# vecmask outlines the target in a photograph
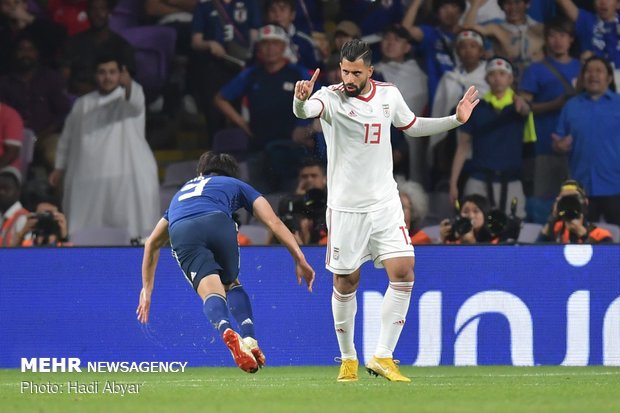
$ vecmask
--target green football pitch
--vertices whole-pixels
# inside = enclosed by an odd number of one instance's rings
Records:
[[[360,381],[352,383],[336,383],[337,367],[268,367],[251,376],[235,368],[191,368],[182,373],[44,373],[22,373],[18,370],[0,370],[0,408],[4,413],[23,412],[43,413],[52,412],[150,412],[242,412],[246,413],[361,412],[391,413],[396,412],[519,412],[563,413],[574,412],[620,412],[620,368],[590,367],[576,368],[560,367],[452,367],[418,368],[404,366],[401,371],[413,379],[412,383],[391,383],[381,378],[371,377],[360,368]],[[97,383],[97,394],[68,394],[67,381],[85,386]],[[62,394],[31,394],[28,385],[57,384]],[[140,391],[136,394],[126,394],[103,392],[107,382],[109,386],[124,384]]]

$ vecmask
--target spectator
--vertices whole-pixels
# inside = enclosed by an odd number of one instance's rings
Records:
[[[299,162],[304,152],[303,148],[293,142],[292,137],[297,121],[290,108],[296,81],[309,78],[307,69],[288,62],[284,54],[288,43],[288,37],[283,28],[273,25],[266,25],[260,29],[257,47],[257,64],[250,66],[224,86],[215,98],[215,105],[237,126],[243,129],[251,138],[253,151],[265,151],[268,158],[266,167],[254,165],[258,169],[256,174],[250,173],[254,177],[266,173],[270,176],[267,191],[287,190],[287,180],[294,176],[299,167]],[[248,99],[249,123],[232,104],[243,96]]]
[[[361,31],[358,25],[353,22],[349,20],[341,20],[336,26],[333,37],[334,43],[334,47],[332,51],[339,56],[340,51],[343,45],[350,40],[357,39],[361,38]]]
[[[323,4],[326,3],[325,0],[299,0],[295,2],[296,4],[295,22],[294,20],[295,27],[303,32],[313,34],[317,32],[322,33],[324,32]]]
[[[503,10],[499,7],[497,0],[483,0],[480,5],[476,14],[475,19],[475,24],[482,24],[495,23],[505,20],[505,14]],[[466,6],[464,15],[461,20],[461,24],[463,23],[465,15],[469,12],[472,2],[475,2],[475,0],[466,0]]]
[[[484,196],[477,194],[472,194],[464,197],[458,211],[458,215],[455,220],[445,219],[440,223],[440,237],[441,243],[450,244],[492,243],[496,243],[499,241],[493,238],[487,226],[486,218],[490,209],[488,200]]]
[[[616,85],[620,84],[620,1],[616,0],[594,0],[594,13],[579,7],[571,0],[556,0],[568,18],[575,22],[577,35],[582,53],[582,61],[593,55],[602,57],[611,63],[614,68],[614,76]]]
[[[483,0],[471,0],[471,7],[464,19],[464,26],[475,29],[485,36],[490,38],[493,42],[494,53],[511,61],[515,69],[515,79],[517,83],[526,67],[533,62],[541,60],[544,56],[543,51],[544,42],[543,25],[535,21],[526,14],[531,0],[498,0],[499,5],[505,13],[506,17],[505,21],[483,25],[475,24],[476,16]]]
[[[426,216],[428,209],[428,196],[421,185],[419,183],[410,181],[402,181],[397,183],[401,202],[403,208],[404,218],[408,234],[410,236],[412,244],[430,244],[432,241],[427,233],[423,231],[420,227]]]
[[[27,0],[0,0],[0,75],[6,74],[9,68],[8,64],[11,60],[11,53],[14,47],[13,43],[18,36],[23,35],[29,36],[40,48],[41,57],[45,64],[50,64],[54,63],[66,37],[66,30],[61,26],[45,18],[35,16],[28,11]]]
[[[62,77],[56,72],[40,63],[38,47],[30,37],[22,36],[16,43],[13,71],[7,76],[0,78],[0,99],[15,108],[21,116],[26,127],[34,132],[37,137],[37,161],[47,166],[50,171],[54,163],[55,150],[59,133],[65,118],[70,108],[70,102],[64,91],[64,83]]]
[[[64,191],[63,208],[67,214],[70,235],[84,228],[125,228],[131,238],[146,236],[159,217],[159,205],[157,167],[152,153],[145,139],[145,102],[142,87],[132,80],[126,68],[118,60],[102,55],[96,66],[97,90],[78,99],[66,121],[58,146],[55,167],[49,178],[51,186],[58,186],[64,176]]]
[[[51,16],[53,21],[65,27],[69,36],[71,36],[89,29],[91,25],[88,15],[89,0],[48,0],[47,3],[49,13]]]
[[[450,183],[450,202],[455,202],[459,194],[458,183],[467,155],[471,153],[470,167],[471,173],[465,184],[464,195],[479,194],[487,197],[494,208],[510,213],[509,201],[516,197],[518,201],[518,217],[524,217],[525,197],[521,181],[522,153],[524,129],[530,110],[524,99],[515,94],[510,86],[513,81],[512,65],[506,59],[495,57],[488,62],[486,68],[486,79],[490,86],[490,91],[482,97],[481,101],[468,123],[462,126],[457,133],[458,143],[453,162]]]
[[[589,198],[588,213],[588,222],[599,222],[603,216],[607,222],[620,225],[620,116],[618,116],[620,105],[620,95],[614,92],[612,65],[602,58],[595,56],[588,59],[583,65],[580,77],[584,88],[584,92],[570,99],[562,109],[555,134],[552,135],[554,149],[561,153],[569,153],[570,176],[582,184]]]
[[[67,79],[69,91],[77,96],[81,96],[94,90],[96,86],[93,77],[97,56],[118,54],[120,60],[130,73],[135,74],[134,50],[131,45],[123,38],[109,29],[110,0],[89,0],[88,4],[87,13],[90,29],[81,32],[69,38],[66,43],[61,64],[63,65],[65,78]]]
[[[349,0],[340,2],[340,15],[342,20],[347,19],[356,23],[361,29],[362,34],[369,43],[372,43],[380,40],[383,29],[392,24],[399,23],[403,13],[403,2],[400,0],[387,1]]]
[[[177,32],[176,49],[176,53],[181,55],[188,56],[191,50],[192,24],[193,12],[198,3],[198,0],[146,0],[144,5],[147,16],[153,19],[156,19],[158,24],[172,27]]]
[[[561,17],[548,22],[545,27],[546,58],[529,66],[525,71],[520,84],[520,94],[530,103],[534,117],[537,140],[535,145],[536,153],[534,171],[534,181],[533,196],[540,199],[553,199],[559,186],[568,176],[568,167],[566,155],[553,152],[551,135],[555,128],[562,108],[568,99],[576,94],[575,87],[579,73],[580,63],[577,59],[572,58],[569,53],[574,39],[574,25],[567,19]]]
[[[53,247],[71,246],[68,242],[68,234],[66,218],[53,200],[40,200],[37,205],[34,213],[29,214],[26,224],[17,235],[14,242],[15,246],[33,247],[31,246],[40,247],[44,246]]]
[[[296,5],[294,0],[266,0],[266,14],[268,23],[278,25],[285,29],[289,37],[289,46],[287,50],[286,55],[290,62],[299,64],[312,69],[322,66],[320,53],[311,35],[300,30],[293,25],[296,15],[295,9]]]
[[[325,219],[327,192],[327,180],[325,166],[321,161],[311,158],[305,158],[302,163],[298,176],[298,183],[295,192],[283,196],[280,200],[278,207],[278,215],[293,234],[300,245],[316,244],[327,245],[327,228]]]
[[[0,102],[0,168],[7,166],[13,166],[17,168],[21,167],[21,162],[19,158],[19,153],[21,149],[24,136],[24,124],[21,117],[17,111],[8,105]]]
[[[385,28],[380,45],[382,60],[375,65],[375,79],[380,75],[386,81],[397,85],[402,94],[405,101],[414,113],[420,114],[425,113],[428,102],[427,76],[420,68],[415,60],[410,57],[411,45],[411,37],[408,31],[398,23]],[[400,175],[417,182],[424,182],[425,172],[425,141],[419,139],[413,140],[406,140],[402,131],[392,127],[391,134],[393,153],[393,161],[394,173]],[[408,167],[411,161],[413,168]],[[411,154],[414,159],[409,159]]]
[[[19,201],[20,197],[20,191],[22,180],[19,170],[11,166],[0,169],[0,222],[1,226],[0,231],[0,247],[7,247],[14,246],[17,234],[23,229],[26,224],[29,211],[25,209]]]
[[[467,89],[473,84],[483,97],[489,90],[489,86],[485,79],[486,75],[484,56],[484,39],[479,33],[473,30],[462,30],[457,34],[455,48],[459,63],[454,69],[444,74],[441,78],[437,88],[431,112],[433,117],[440,117],[452,114],[460,98]],[[445,175],[446,165],[452,161],[454,150],[452,146],[453,139],[436,149],[436,146],[442,142],[449,133],[442,133],[431,137],[428,151],[434,161],[434,167],[443,176]],[[449,156],[449,162],[445,157]]]
[[[205,115],[207,122],[207,130],[210,137],[226,126],[225,118],[212,101],[223,85],[233,79],[246,64],[251,55],[252,45],[257,37],[257,31],[262,22],[259,4],[254,0],[232,0],[228,2],[216,1],[200,2],[195,9],[192,22],[192,48],[195,52],[191,55],[187,81],[195,92],[194,98]]]
[[[560,192],[556,199],[551,213],[547,222],[541,230],[537,242],[549,242],[579,244],[608,243],[613,241],[612,235],[608,230],[596,227],[596,225],[589,223],[587,219],[588,199],[583,188],[577,181],[571,180],[567,180],[561,184]]]
[[[402,25],[408,29],[413,39],[419,43],[419,51],[425,62],[425,66],[428,77],[428,94],[429,102],[433,102],[437,86],[443,74],[454,69],[455,61],[453,54],[453,43],[456,37],[456,33],[460,31],[459,21],[465,8],[464,0],[438,0],[434,2],[434,10],[438,20],[438,26],[418,25],[414,23],[423,0],[413,0],[410,5],[402,21]]]

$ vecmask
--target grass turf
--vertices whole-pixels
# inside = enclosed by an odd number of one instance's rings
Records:
[[[264,413],[295,412],[358,413],[364,411],[382,413],[405,412],[506,412],[546,412],[620,412],[620,368],[597,367],[454,367],[417,368],[404,366],[401,372],[413,378],[412,383],[389,383],[385,379],[371,377],[360,368],[360,381],[353,383],[336,383],[337,367],[268,367],[251,376],[235,368],[191,368],[182,373],[22,373],[18,370],[0,370],[0,405],[3,412],[81,412],[150,412],[225,412]],[[32,394],[20,392],[22,381],[63,384],[64,394]],[[107,380],[119,383],[142,383],[140,393],[126,395],[102,393],[103,386]],[[98,394],[67,394],[67,380],[87,384],[94,381],[99,382]]]

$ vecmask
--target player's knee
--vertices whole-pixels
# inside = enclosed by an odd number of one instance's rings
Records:
[[[357,290],[359,283],[359,277],[355,277],[351,275],[346,276],[334,274],[334,286],[337,291],[342,294],[348,294],[353,292]]]

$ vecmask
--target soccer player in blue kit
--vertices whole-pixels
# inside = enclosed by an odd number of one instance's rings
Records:
[[[299,283],[304,279],[311,293],[315,272],[306,260],[293,235],[275,214],[267,200],[249,185],[237,179],[239,166],[230,155],[205,152],[198,161],[197,170],[198,176],[185,184],[173,198],[168,209],[158,223],[146,242],[142,266],[142,278],[143,284],[137,310],[138,320],[143,323],[148,322],[155,272],[159,257],[159,250],[170,240],[172,252],[187,279],[204,302],[204,314],[220,334],[238,366],[246,372],[253,373],[265,364],[265,358],[256,341],[250,299],[238,280],[239,266],[239,249],[237,239],[237,227],[232,218],[232,213],[242,207],[249,211],[268,227],[294,258],[296,275]],[[240,334],[232,329],[229,319],[229,310],[239,326]]]

